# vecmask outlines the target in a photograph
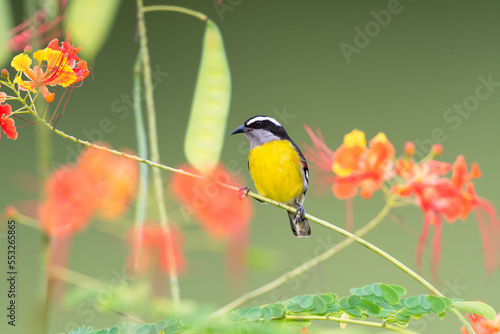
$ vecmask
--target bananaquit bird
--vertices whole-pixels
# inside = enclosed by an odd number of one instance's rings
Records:
[[[234,130],[231,134],[243,133],[250,142],[250,150],[248,158],[248,165],[251,176],[260,195],[297,208],[296,214],[288,212],[291,228],[296,237],[306,237],[310,235],[311,231],[308,221],[304,218],[305,212],[302,206],[308,186],[308,165],[298,146],[293,142],[281,124],[273,118],[259,115],[249,119],[241,126]],[[239,191],[248,193],[249,188],[244,187]]]

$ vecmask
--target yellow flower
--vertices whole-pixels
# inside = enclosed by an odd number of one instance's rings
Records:
[[[33,56],[38,62],[38,66],[34,66],[31,70],[32,59],[25,54],[20,54],[14,57],[10,65],[17,70],[24,73],[31,81],[24,81],[20,75],[14,81],[22,90],[33,91],[38,87],[46,101],[50,103],[54,100],[54,93],[50,93],[46,86],[53,86],[58,85],[66,87],[75,82],[77,78],[76,74],[68,64],[68,60],[63,53],[49,48],[34,52]],[[42,70],[42,62],[47,63]]]

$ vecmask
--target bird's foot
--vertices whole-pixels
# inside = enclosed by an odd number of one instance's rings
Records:
[[[250,189],[249,187],[241,187],[238,192],[238,196],[239,200],[243,200],[246,196],[247,198],[248,192],[249,194]]]
[[[305,218],[305,211],[303,207],[301,206],[299,206],[294,216],[294,221],[297,222],[303,221]]]

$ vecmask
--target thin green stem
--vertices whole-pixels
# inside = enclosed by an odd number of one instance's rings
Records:
[[[153,92],[153,88],[147,37],[143,8],[143,0],[137,0],[137,14],[140,43],[140,51],[142,62],[142,67],[144,78],[145,94],[148,118],[149,133],[149,137],[151,153],[151,160],[155,162],[160,162],[160,157],[158,143],[155,109]],[[177,272],[177,265],[173,250],[173,247],[163,191],[163,185],[161,173],[160,169],[153,169],[153,179],[161,226],[165,232],[166,238],[166,244],[168,256],[168,261],[170,284],[173,303],[175,308],[178,309],[180,305],[180,291]]]
[[[143,12],[164,11],[168,11],[182,13],[192,16],[196,17],[203,21],[207,21],[208,17],[204,14],[190,9],[178,6],[162,5],[150,5],[152,6],[147,6],[143,7]]]
[[[141,53],[139,52],[134,68],[134,110],[138,148],[138,155],[145,157],[148,155],[147,146],[147,140],[144,122],[142,112],[142,87],[141,82],[142,74],[142,64]],[[136,210],[135,220],[137,235],[137,253],[135,257],[135,262],[134,267],[137,269],[140,256],[140,252],[142,252],[142,246],[143,228],[146,211],[148,180],[148,166],[144,164],[140,164],[140,174]]]
[[[395,326],[387,325],[381,323],[365,321],[361,320],[349,319],[344,319],[336,317],[324,316],[290,316],[286,315],[285,319],[290,320],[316,320],[333,321],[341,323],[349,323],[372,327],[380,328],[406,334],[418,334],[415,332],[411,331],[401,328]]]
[[[354,242],[354,240],[349,238],[342,241],[321,254],[306,262],[281,276],[267,284],[245,294],[214,312],[211,317],[221,316],[233,309],[239,307],[249,301],[282,285],[292,279],[315,267],[320,263],[326,260],[339,252]],[[390,210],[393,201],[389,201],[375,217],[362,228],[355,232],[355,235],[361,237],[370,231],[375,227],[386,217]]]

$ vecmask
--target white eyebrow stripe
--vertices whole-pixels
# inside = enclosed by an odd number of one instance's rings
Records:
[[[266,121],[266,120],[274,123],[275,125],[280,126],[282,125],[277,121],[274,119],[270,117],[264,116],[258,116],[260,117],[256,117],[248,121],[246,125],[249,125],[255,122],[260,121]]]

